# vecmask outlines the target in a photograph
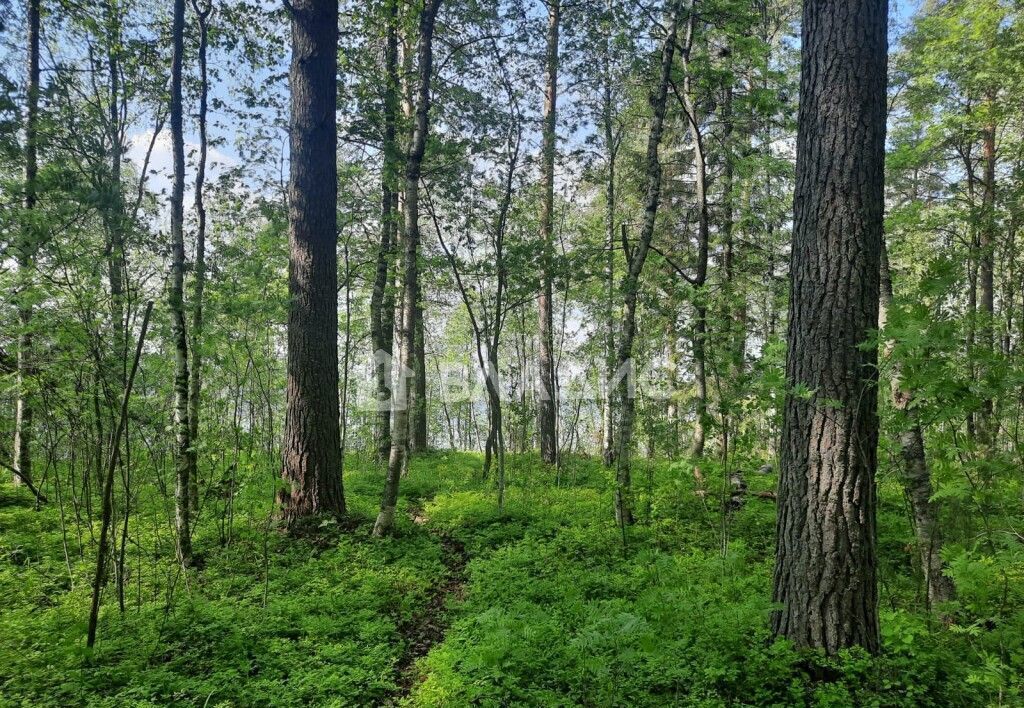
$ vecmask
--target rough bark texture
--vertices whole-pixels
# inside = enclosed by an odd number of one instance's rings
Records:
[[[337,138],[335,126],[338,22],[338,5],[332,0],[301,0],[292,3],[292,27],[289,213],[289,293],[286,413],[282,451],[284,488],[277,494],[283,519],[290,525],[300,518],[320,514],[342,515],[346,511],[341,477],[338,374],[337,235],[336,224],[337,176],[336,160]]]
[[[370,325],[375,369],[378,409],[374,433],[375,450],[379,460],[386,460],[391,446],[391,371],[390,358],[393,353],[393,338],[392,334],[394,301],[388,287],[395,250],[398,240],[398,186],[400,157],[397,142],[397,119],[399,107],[397,0],[389,0],[387,4],[387,22],[384,57],[385,61],[383,160],[381,203],[381,233],[370,305],[371,318]]]
[[[171,197],[170,230],[171,234],[171,267],[168,305],[171,316],[171,332],[174,351],[174,410],[173,417],[176,447],[175,453],[175,520],[179,561],[185,566],[191,563],[191,541],[190,468],[192,457],[188,411],[189,387],[188,340],[183,292],[185,263],[183,228],[183,201],[185,173],[182,104],[182,77],[185,0],[174,0],[172,34],[173,47],[171,77],[170,116],[173,174]]]
[[[670,81],[678,28],[680,9],[679,0],[672,0],[669,23],[662,48],[659,79],[650,99],[653,115],[648,138],[645,166],[646,181],[643,220],[638,240],[628,256],[629,267],[621,285],[624,302],[624,308],[616,360],[616,371],[621,373],[632,364],[632,347],[636,332],[636,313],[640,276],[649,251],[661,195],[662,168],[659,157],[659,149],[663,133],[668,87]],[[618,383],[619,428],[617,441],[615,514],[617,523],[622,527],[633,522],[633,512],[631,486],[631,460],[634,407],[632,382],[628,376],[622,376]]]
[[[200,76],[200,88],[198,121],[199,137],[199,151],[194,195],[197,223],[194,271],[194,285],[190,327],[191,357],[188,404],[188,417],[190,432],[191,447],[189,451],[190,505],[193,512],[197,512],[199,504],[199,483],[197,446],[201,399],[203,310],[206,274],[205,256],[206,242],[206,212],[203,195],[208,144],[207,134],[208,84],[207,64],[208,20],[212,6],[200,7],[198,0],[193,0],[193,7],[196,11],[199,33],[198,53]]]
[[[782,438],[773,600],[782,606],[773,616],[773,631],[801,647],[821,648],[830,653],[857,644],[873,652],[880,650],[876,569],[875,482],[878,431],[876,350],[862,346],[877,323],[882,226],[886,97],[887,7],[886,0],[855,0],[843,3],[805,0],[803,8],[801,78],[787,363],[787,391]]]
[[[543,461],[552,464],[556,462],[557,454],[556,424],[557,410],[553,329],[553,301],[552,274],[554,246],[553,242],[554,170],[556,147],[558,56],[561,0],[548,0],[548,29],[547,33],[545,102],[542,132],[542,199],[540,220],[541,236],[541,280],[538,301],[538,412],[537,421],[540,450]]]
[[[427,135],[433,58],[432,45],[435,21],[441,0],[427,0],[420,14],[417,51],[419,63],[415,102],[415,120],[406,161],[404,215],[404,288],[401,318],[400,356],[395,369],[397,374],[392,442],[381,506],[373,531],[374,537],[389,534],[393,527],[400,480],[409,451],[410,425],[410,413],[405,396],[409,370],[415,356],[415,318],[418,275],[418,248],[420,239],[419,216],[419,185]]]
[[[929,607],[933,607],[954,598],[955,589],[951,579],[944,574],[941,553],[943,541],[939,521],[939,503],[932,500],[933,493],[930,472],[927,462],[923,431],[914,409],[909,406],[914,394],[903,382],[901,365],[894,360],[891,371],[890,389],[898,426],[904,488],[911,507],[912,521],[916,538]],[[893,290],[887,250],[883,241],[881,258],[879,330],[884,330],[893,297]],[[886,342],[883,355],[888,358],[892,357],[893,342]]]
[[[31,449],[33,416],[30,390],[33,373],[32,346],[32,322],[33,310],[26,290],[30,287],[34,268],[37,235],[31,215],[36,206],[37,142],[40,66],[40,0],[30,0],[28,4],[28,45],[26,90],[27,94],[27,108],[25,126],[24,207],[27,217],[21,228],[21,235],[16,254],[18,270],[18,308],[19,328],[16,367],[16,383],[17,393],[15,419],[13,466],[17,471],[13,478],[15,485],[23,481],[31,487],[32,483]]]

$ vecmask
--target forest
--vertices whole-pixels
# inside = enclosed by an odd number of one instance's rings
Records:
[[[1024,4],[1008,0],[2,0],[0,25],[0,706],[1024,706],[1024,257],[1015,240],[1024,223]]]

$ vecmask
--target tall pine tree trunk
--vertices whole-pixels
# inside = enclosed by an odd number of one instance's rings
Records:
[[[289,206],[289,292],[286,415],[282,452],[282,475],[285,485],[277,494],[282,517],[289,526],[301,518],[320,514],[343,515],[345,510],[340,457],[338,366],[337,185],[336,81],[337,77],[338,3],[333,0],[295,0],[291,8],[292,48],[290,75],[291,100]]]
[[[886,0],[854,0],[845,3],[805,0],[803,7],[801,75],[786,382],[787,388],[782,437],[773,600],[782,607],[773,614],[773,631],[801,647],[821,648],[830,654],[857,644],[874,653],[879,650],[875,474],[877,463],[877,351],[863,345],[877,323],[882,229],[886,101],[887,7]]]
[[[554,225],[554,167],[556,151],[557,93],[561,0],[547,0],[548,10],[545,99],[542,133],[542,199],[540,220],[541,236],[541,278],[538,302],[538,373],[539,377],[537,425],[541,457],[545,463],[554,464],[557,457],[557,440],[556,436],[557,408],[555,385],[555,362],[553,328],[553,287]]]
[[[433,56],[433,36],[436,17],[441,0],[426,0],[420,15],[417,49],[418,59],[418,72],[415,101],[415,119],[405,166],[403,305],[401,309],[400,357],[396,367],[395,405],[391,448],[380,510],[372,534],[379,537],[390,533],[393,528],[400,480],[409,452],[410,424],[410,412],[405,395],[409,372],[416,370],[414,359],[416,353],[415,332],[416,298],[418,291],[418,250],[420,238],[419,215],[419,184],[427,138]]]

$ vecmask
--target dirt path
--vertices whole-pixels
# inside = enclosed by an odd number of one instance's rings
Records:
[[[442,560],[445,566],[444,577],[431,591],[425,606],[398,628],[406,642],[406,649],[396,669],[398,688],[389,705],[399,705],[425,677],[419,674],[416,665],[417,661],[428,653],[433,646],[443,641],[449,622],[447,606],[451,599],[462,599],[466,582],[466,566],[468,562],[468,555],[463,544],[445,533],[430,531],[439,541],[442,547]],[[414,523],[423,526],[427,521],[421,510],[415,509],[409,512]]]

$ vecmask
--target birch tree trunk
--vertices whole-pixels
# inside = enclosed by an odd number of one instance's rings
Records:
[[[662,47],[659,80],[649,99],[653,114],[648,139],[645,166],[646,179],[643,222],[638,240],[628,257],[629,267],[621,285],[624,301],[624,309],[616,362],[616,371],[621,374],[632,365],[632,347],[636,332],[636,312],[640,276],[649,251],[660,201],[662,169],[658,155],[663,133],[668,87],[670,82],[681,8],[681,0],[670,0],[668,25]],[[634,408],[634,393],[630,376],[624,375],[618,381],[618,408],[620,416],[617,444],[615,514],[620,528],[633,523],[633,512],[631,482],[631,460]]]
[[[553,298],[552,275],[554,248],[553,206],[554,196],[554,167],[556,150],[557,94],[561,0],[547,0],[548,14],[545,103],[542,131],[542,199],[540,220],[541,236],[541,280],[538,301],[538,410],[537,423],[541,458],[545,463],[555,464],[557,456],[556,418],[557,408],[555,385],[555,359],[553,329]]]
[[[204,198],[205,175],[208,145],[207,129],[208,92],[209,88],[207,66],[208,21],[212,8],[212,3],[200,8],[199,0],[193,0],[193,7],[196,13],[199,32],[198,56],[200,75],[200,88],[198,122],[199,138],[199,150],[194,197],[197,221],[193,300],[191,314],[191,359],[188,404],[188,416],[191,446],[189,452],[190,506],[194,514],[199,511],[199,484],[197,446],[201,399],[202,339],[204,320],[203,312],[206,274],[206,212]]]
[[[187,566],[192,563],[190,484],[192,454],[188,411],[189,389],[188,340],[183,292],[184,284],[185,258],[183,228],[183,202],[185,177],[182,102],[182,71],[183,61],[185,0],[174,0],[172,27],[172,56],[170,106],[170,123],[173,172],[170,221],[171,249],[171,267],[168,303],[171,316],[171,331],[174,350],[174,404],[173,419],[175,434],[175,521],[178,557],[182,565]]]
[[[28,0],[28,46],[26,87],[27,107],[25,126],[24,205],[26,216],[22,225],[16,256],[18,271],[18,312],[19,326],[16,367],[16,400],[13,465],[17,472],[13,477],[13,482],[19,485],[22,481],[32,487],[32,466],[31,449],[33,418],[32,393],[33,361],[32,352],[33,340],[31,331],[33,312],[29,290],[32,284],[38,235],[32,215],[37,203],[37,166],[38,118],[40,67],[40,0]]]
[[[418,250],[420,237],[419,218],[419,184],[427,138],[433,56],[433,36],[436,17],[441,0],[426,0],[420,15],[417,47],[418,61],[418,72],[415,101],[415,119],[405,166],[404,237],[404,288],[401,318],[400,356],[396,368],[395,405],[391,448],[380,510],[373,529],[373,535],[379,537],[392,532],[401,475],[409,452],[410,412],[404,395],[408,381],[408,373],[416,368],[413,361],[416,352],[415,337],[415,319],[418,276]]]
[[[397,0],[388,0],[387,7],[385,50],[384,123],[381,211],[381,233],[370,305],[371,317],[370,326],[374,360],[378,408],[374,432],[375,452],[379,459],[386,460],[391,444],[391,358],[393,354],[393,340],[394,298],[389,287],[393,259],[398,240],[398,186],[400,158],[397,141],[397,120],[399,108],[398,43],[398,15]]]

